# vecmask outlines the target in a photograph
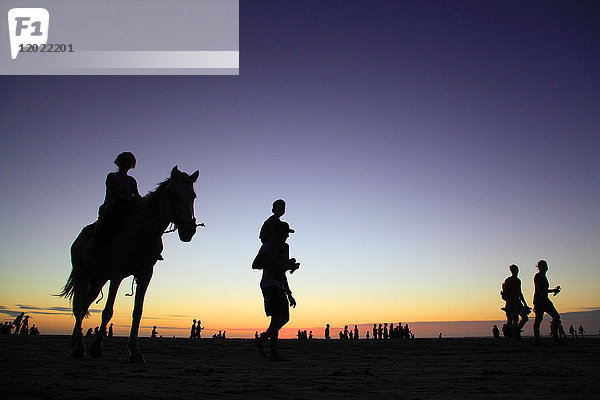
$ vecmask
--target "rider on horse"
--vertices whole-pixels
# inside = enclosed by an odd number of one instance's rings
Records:
[[[105,251],[110,245],[122,226],[123,221],[132,211],[137,203],[141,198],[137,188],[137,183],[135,179],[127,174],[129,170],[135,168],[136,164],[136,160],[134,156],[131,152],[123,152],[118,155],[114,162],[118,167],[118,171],[108,173],[106,180],[106,194],[104,202],[99,208],[99,215],[97,224],[91,246],[92,255],[95,256]]]

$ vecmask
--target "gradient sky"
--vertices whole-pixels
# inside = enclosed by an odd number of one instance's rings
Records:
[[[69,247],[83,226],[93,221],[104,196],[104,181],[118,152],[133,151],[138,161],[133,174],[143,195],[165,178],[174,165],[187,172],[201,171],[197,185],[196,216],[207,225],[186,245],[173,234],[165,235],[165,261],[157,264],[146,300],[142,335],[153,325],[172,335],[184,336],[193,318],[201,318],[208,330],[264,329],[266,324],[259,287],[260,274],[249,266],[259,247],[258,230],[278,197],[289,203],[285,218],[297,232],[290,239],[291,252],[303,265],[289,280],[299,305],[292,313],[290,328],[400,321],[502,320],[500,287],[512,262],[520,265],[525,298],[532,303],[534,266],[540,258],[548,260],[550,285],[561,285],[563,292],[553,300],[560,313],[600,308],[600,161],[600,8],[596,2],[524,2],[346,1],[240,1],[240,76],[162,76],[0,77],[0,317],[8,321],[13,310],[28,309],[43,332],[68,333],[73,327],[66,300],[50,296],[60,290],[70,271]],[[132,306],[127,279],[117,299],[114,323],[126,333]],[[84,326],[99,325],[98,312]]]

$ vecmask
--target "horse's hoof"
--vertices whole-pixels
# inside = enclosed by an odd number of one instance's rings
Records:
[[[94,341],[90,346],[88,350],[89,353],[91,357],[98,358],[100,358],[102,355],[102,351],[101,344]]]

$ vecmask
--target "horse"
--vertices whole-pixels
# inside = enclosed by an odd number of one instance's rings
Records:
[[[70,355],[74,358],[84,358],[85,352],[82,329],[82,320],[89,315],[89,306],[98,296],[103,286],[110,280],[108,296],[103,310],[100,330],[89,347],[89,355],[98,359],[102,353],[102,341],[107,325],[112,317],[114,304],[119,286],[123,279],[132,275],[137,283],[128,348],[130,362],[145,363],[144,358],[138,347],[138,334],[145,294],[153,273],[153,269],[163,249],[162,236],[172,222],[182,242],[190,242],[196,231],[197,226],[194,214],[194,200],[196,196],[192,187],[199,175],[199,170],[190,175],[180,171],[175,165],[169,177],[139,201],[135,208],[124,221],[121,229],[107,250],[106,256],[92,261],[90,247],[96,223],[84,227],[71,246],[71,256],[72,270],[64,287],[59,295],[70,300],[75,322],[70,344]]]

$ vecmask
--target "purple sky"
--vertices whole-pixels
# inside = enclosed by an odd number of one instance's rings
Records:
[[[127,149],[136,155],[139,165],[133,172],[142,194],[154,188],[176,163],[184,171],[200,170],[196,214],[208,225],[186,246],[167,236],[162,280],[153,290],[193,292],[194,282],[209,282],[212,289],[184,301],[205,304],[223,295],[228,301],[246,301],[257,319],[262,318],[258,276],[248,266],[258,247],[258,230],[276,197],[288,200],[287,219],[297,231],[289,243],[305,268],[291,278],[306,308],[295,317],[307,325],[369,323],[374,318],[389,320],[497,319],[501,302],[497,293],[511,263],[521,264],[526,299],[532,299],[533,266],[539,258],[548,258],[550,283],[568,287],[555,302],[560,312],[599,306],[600,183],[598,153],[600,146],[600,10],[595,2],[498,2],[242,1],[240,5],[240,76],[208,76],[0,77],[0,294],[0,306],[32,302],[51,306],[65,303],[46,295],[57,291],[69,272],[68,247],[82,226],[92,221],[103,198],[105,177],[116,154]]]

